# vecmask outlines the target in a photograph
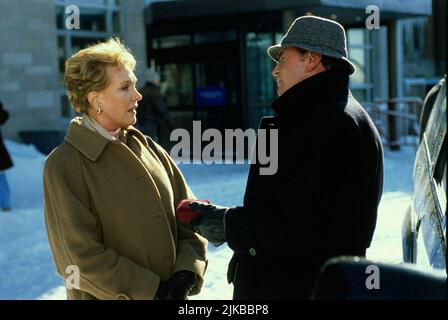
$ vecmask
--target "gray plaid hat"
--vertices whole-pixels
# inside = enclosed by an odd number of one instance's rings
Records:
[[[267,50],[268,55],[276,62],[278,62],[281,49],[285,47],[297,47],[331,57],[341,59],[347,63],[351,75],[356,71],[355,67],[348,59],[346,35],[342,25],[332,20],[316,16],[303,16],[296,19],[291,26],[284,37],[282,38],[281,43],[270,47]]]

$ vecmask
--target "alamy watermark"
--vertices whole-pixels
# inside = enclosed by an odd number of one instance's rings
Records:
[[[80,10],[78,6],[74,5],[70,5],[65,8],[65,13],[69,15],[65,18],[65,24],[66,28],[70,30],[75,29],[80,29]]]
[[[368,265],[366,269],[365,273],[370,275],[366,278],[365,285],[368,290],[370,290],[374,289],[379,290],[380,288],[380,271],[378,266],[376,265]]]
[[[370,13],[365,22],[366,28],[369,30],[376,29],[380,29],[380,10],[378,6],[374,5],[370,5],[366,7],[365,13]]]
[[[65,286],[68,290],[75,289],[80,289],[80,271],[78,266],[74,265],[69,265],[68,267],[67,265],[65,272],[67,276],[65,280]]]
[[[170,156],[179,163],[188,164],[198,164],[202,163],[207,164],[241,164],[245,163],[245,153],[250,164],[256,163],[260,165],[259,175],[273,175],[277,172],[278,166],[278,129],[260,129],[256,130],[252,129],[224,129],[224,138],[220,130],[210,128],[202,132],[201,127],[201,121],[193,121],[192,138],[189,130],[178,128],[172,131],[170,137],[171,141],[178,142],[170,149]],[[202,148],[204,141],[209,143]]]

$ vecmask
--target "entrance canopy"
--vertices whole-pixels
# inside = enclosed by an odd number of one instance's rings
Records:
[[[343,24],[363,24],[366,18],[370,13],[366,13],[366,8],[370,5],[376,5],[380,10],[380,19],[382,23],[399,19],[421,16],[426,16],[431,14],[431,0],[328,0],[214,0],[184,0],[180,1],[171,1],[155,2],[146,8],[145,13],[146,24],[151,24],[168,20],[197,17],[205,16],[224,15],[232,15],[289,10],[295,10],[299,14],[310,13],[321,16],[328,17],[333,17],[339,22]]]

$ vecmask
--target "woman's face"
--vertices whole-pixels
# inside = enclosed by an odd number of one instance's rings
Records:
[[[132,70],[128,70],[124,67],[112,66],[108,66],[106,70],[109,81],[109,86],[98,93],[92,102],[93,109],[89,115],[93,116],[107,131],[113,131],[119,128],[125,128],[136,123],[136,110],[138,103],[142,98],[142,96],[135,87],[137,79]],[[97,114],[98,107],[101,107],[101,114]]]

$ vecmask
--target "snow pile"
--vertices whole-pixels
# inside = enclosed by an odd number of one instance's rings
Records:
[[[7,140],[5,144],[11,155],[15,166],[6,172],[11,191],[12,212],[0,212],[0,299],[33,299],[50,288],[61,283],[54,275],[54,269],[46,234],[43,216],[42,183],[42,173],[45,156],[38,152],[34,146],[21,144]]]

